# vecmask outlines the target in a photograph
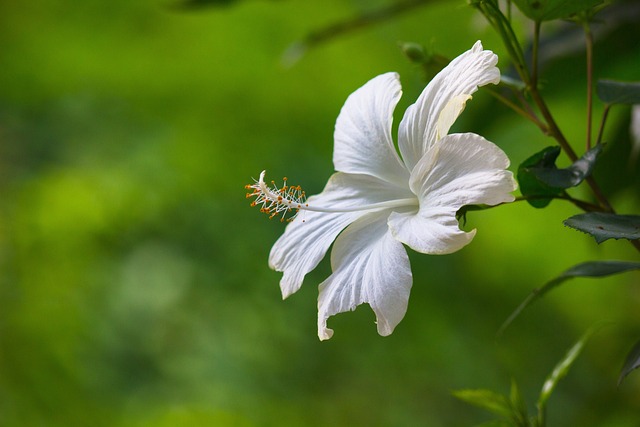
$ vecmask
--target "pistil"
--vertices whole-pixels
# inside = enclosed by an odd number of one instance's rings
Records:
[[[256,197],[251,203],[251,207],[260,206],[260,212],[267,214],[271,220],[280,214],[280,222],[290,222],[294,220],[300,210],[327,213],[343,213],[365,211],[373,211],[388,208],[412,206],[418,206],[418,198],[413,198],[397,199],[364,205],[341,208],[324,207],[309,205],[306,201],[306,195],[300,186],[291,186],[287,184],[287,177],[283,178],[283,186],[279,189],[273,180],[270,188],[264,180],[266,171],[262,171],[258,180],[251,184],[245,186],[245,189],[253,191],[246,194],[247,198]]]

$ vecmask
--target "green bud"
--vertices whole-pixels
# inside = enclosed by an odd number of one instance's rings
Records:
[[[402,42],[399,44],[403,53],[411,62],[419,64],[424,64],[427,60],[427,55],[423,46],[417,43],[411,42]]]

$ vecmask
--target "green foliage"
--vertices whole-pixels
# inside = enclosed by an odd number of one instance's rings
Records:
[[[523,400],[516,382],[512,379],[510,395],[508,397],[494,391],[483,389],[470,389],[454,391],[453,395],[457,398],[465,402],[486,410],[501,418],[488,425],[506,425],[516,427],[530,427],[529,419],[525,402]]]
[[[513,427],[544,427],[546,423],[546,405],[561,379],[565,377],[583,350],[587,342],[594,332],[592,327],[573,345],[561,360],[557,363],[552,371],[546,378],[540,391],[536,405],[537,412],[535,417],[530,418],[528,414],[526,404],[523,399],[515,380],[511,380],[511,389],[509,397],[493,391],[484,389],[454,391],[454,396],[468,403],[480,407],[502,418],[496,422],[506,422]]]
[[[481,389],[467,389],[453,392],[454,397],[473,405],[484,409],[496,415],[506,418],[510,418],[512,413],[511,403],[506,397],[501,394],[489,390]]]
[[[529,422],[529,418],[527,406],[522,395],[519,387],[517,384],[516,380],[512,377],[509,399],[512,411],[511,416],[512,421],[514,425],[527,426]]]
[[[598,244],[610,239],[620,239],[635,240],[640,239],[640,216],[636,215],[623,215],[599,212],[588,212],[590,213],[579,214],[569,218],[564,221],[565,225],[593,236]]]
[[[527,172],[532,173],[538,181],[544,184],[550,188],[556,188],[565,189],[577,186],[590,175],[603,146],[598,144],[587,152],[570,166],[566,168],[560,169],[556,167],[555,163],[550,164],[542,162],[538,165],[527,168]]]
[[[587,331],[569,350],[554,368],[550,375],[546,378],[538,398],[536,406],[538,412],[536,426],[541,427],[545,425],[546,411],[546,405],[553,392],[556,388],[560,380],[565,377],[583,350],[587,342],[594,332],[593,328]]]
[[[608,80],[599,80],[597,83],[597,93],[600,100],[606,104],[640,104],[640,83],[636,82],[623,82]]]
[[[504,331],[521,313],[528,306],[552,289],[572,278],[581,277],[599,278],[634,270],[640,270],[640,262],[635,262],[609,260],[605,261],[592,261],[579,264],[568,269],[558,276],[539,288],[533,290],[529,295],[516,309],[503,324],[497,335],[501,335]]]
[[[603,2],[603,0],[513,0],[518,7],[526,16],[535,21],[539,22],[565,18],[580,12],[586,11]]]
[[[632,348],[629,352],[627,356],[623,367],[621,370],[618,381],[619,386],[625,378],[634,370],[640,367],[640,340]]]
[[[548,147],[523,161],[518,168],[517,175],[520,190],[523,196],[527,198],[528,203],[535,208],[543,208],[547,206],[553,198],[563,192],[563,188],[553,187],[538,179],[538,170],[555,169],[555,162],[561,151],[560,147],[554,146]]]

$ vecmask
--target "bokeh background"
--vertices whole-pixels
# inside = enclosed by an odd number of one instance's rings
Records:
[[[332,171],[332,134],[335,119],[346,97],[370,78],[385,71],[399,71],[405,88],[396,119],[426,85],[423,70],[403,56],[397,42],[418,42],[451,59],[479,40],[506,59],[499,40],[465,1],[434,1],[394,18],[341,35],[312,48],[295,63],[284,52],[310,32],[387,5],[389,1],[337,0],[226,1],[214,6],[168,0],[39,0],[0,3],[0,426],[470,426],[493,417],[454,398],[452,390],[481,387],[507,393],[512,376],[518,381],[531,409],[545,377],[578,337],[597,321],[609,322],[592,340],[549,402],[549,426],[640,426],[640,374],[634,373],[617,389],[616,380],[626,354],[640,335],[640,274],[630,273],[601,280],[576,278],[530,307],[498,341],[494,332],[530,291],[578,262],[599,259],[639,259],[627,241],[609,241],[597,247],[592,238],[564,227],[561,221],[578,211],[558,201],[539,211],[523,203],[468,214],[466,227],[479,229],[474,242],[456,254],[440,257],[411,253],[414,282],[408,313],[391,337],[378,337],[368,306],[330,319],[336,335],[325,343],[316,339],[316,287],[330,272],[327,259],[307,277],[301,290],[283,303],[278,286],[280,275],[267,268],[268,251],[284,228],[249,207],[242,187],[266,168],[275,179],[286,175],[310,194],[320,192]],[[566,135],[580,152],[585,136],[585,76],[581,34],[575,27],[547,24],[543,76],[544,92]],[[481,90],[470,103],[455,128],[479,133],[500,145],[512,159],[512,167],[553,142]],[[640,80],[640,29],[636,2],[626,2],[597,28],[595,77]],[[629,157],[629,107],[614,108],[606,135],[609,146],[596,173],[620,213],[640,211],[638,162]],[[523,22],[519,27],[524,38],[531,28]]]

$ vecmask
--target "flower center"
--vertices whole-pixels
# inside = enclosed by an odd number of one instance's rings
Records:
[[[306,195],[300,186],[288,186],[286,177],[283,178],[283,185],[279,189],[273,180],[270,187],[265,183],[264,178],[267,171],[262,171],[258,180],[251,184],[245,185],[245,189],[254,191],[246,193],[246,198],[256,197],[251,203],[251,207],[260,206],[260,212],[267,214],[271,220],[278,215],[281,222],[292,222],[301,210],[329,213],[340,213],[376,210],[387,208],[418,205],[418,198],[398,199],[364,205],[345,208],[335,208],[310,205],[306,202]]]
[[[283,177],[283,186],[279,189],[273,180],[271,183],[271,188],[265,183],[264,179],[266,171],[262,171],[259,179],[253,184],[249,185],[245,185],[245,189],[254,191],[246,194],[246,198],[256,197],[251,203],[251,207],[260,206],[260,212],[267,214],[270,220],[282,213],[279,221],[284,222],[284,221],[291,222],[296,216],[300,209],[307,208],[305,192],[298,186],[291,186],[287,185],[287,178]]]

